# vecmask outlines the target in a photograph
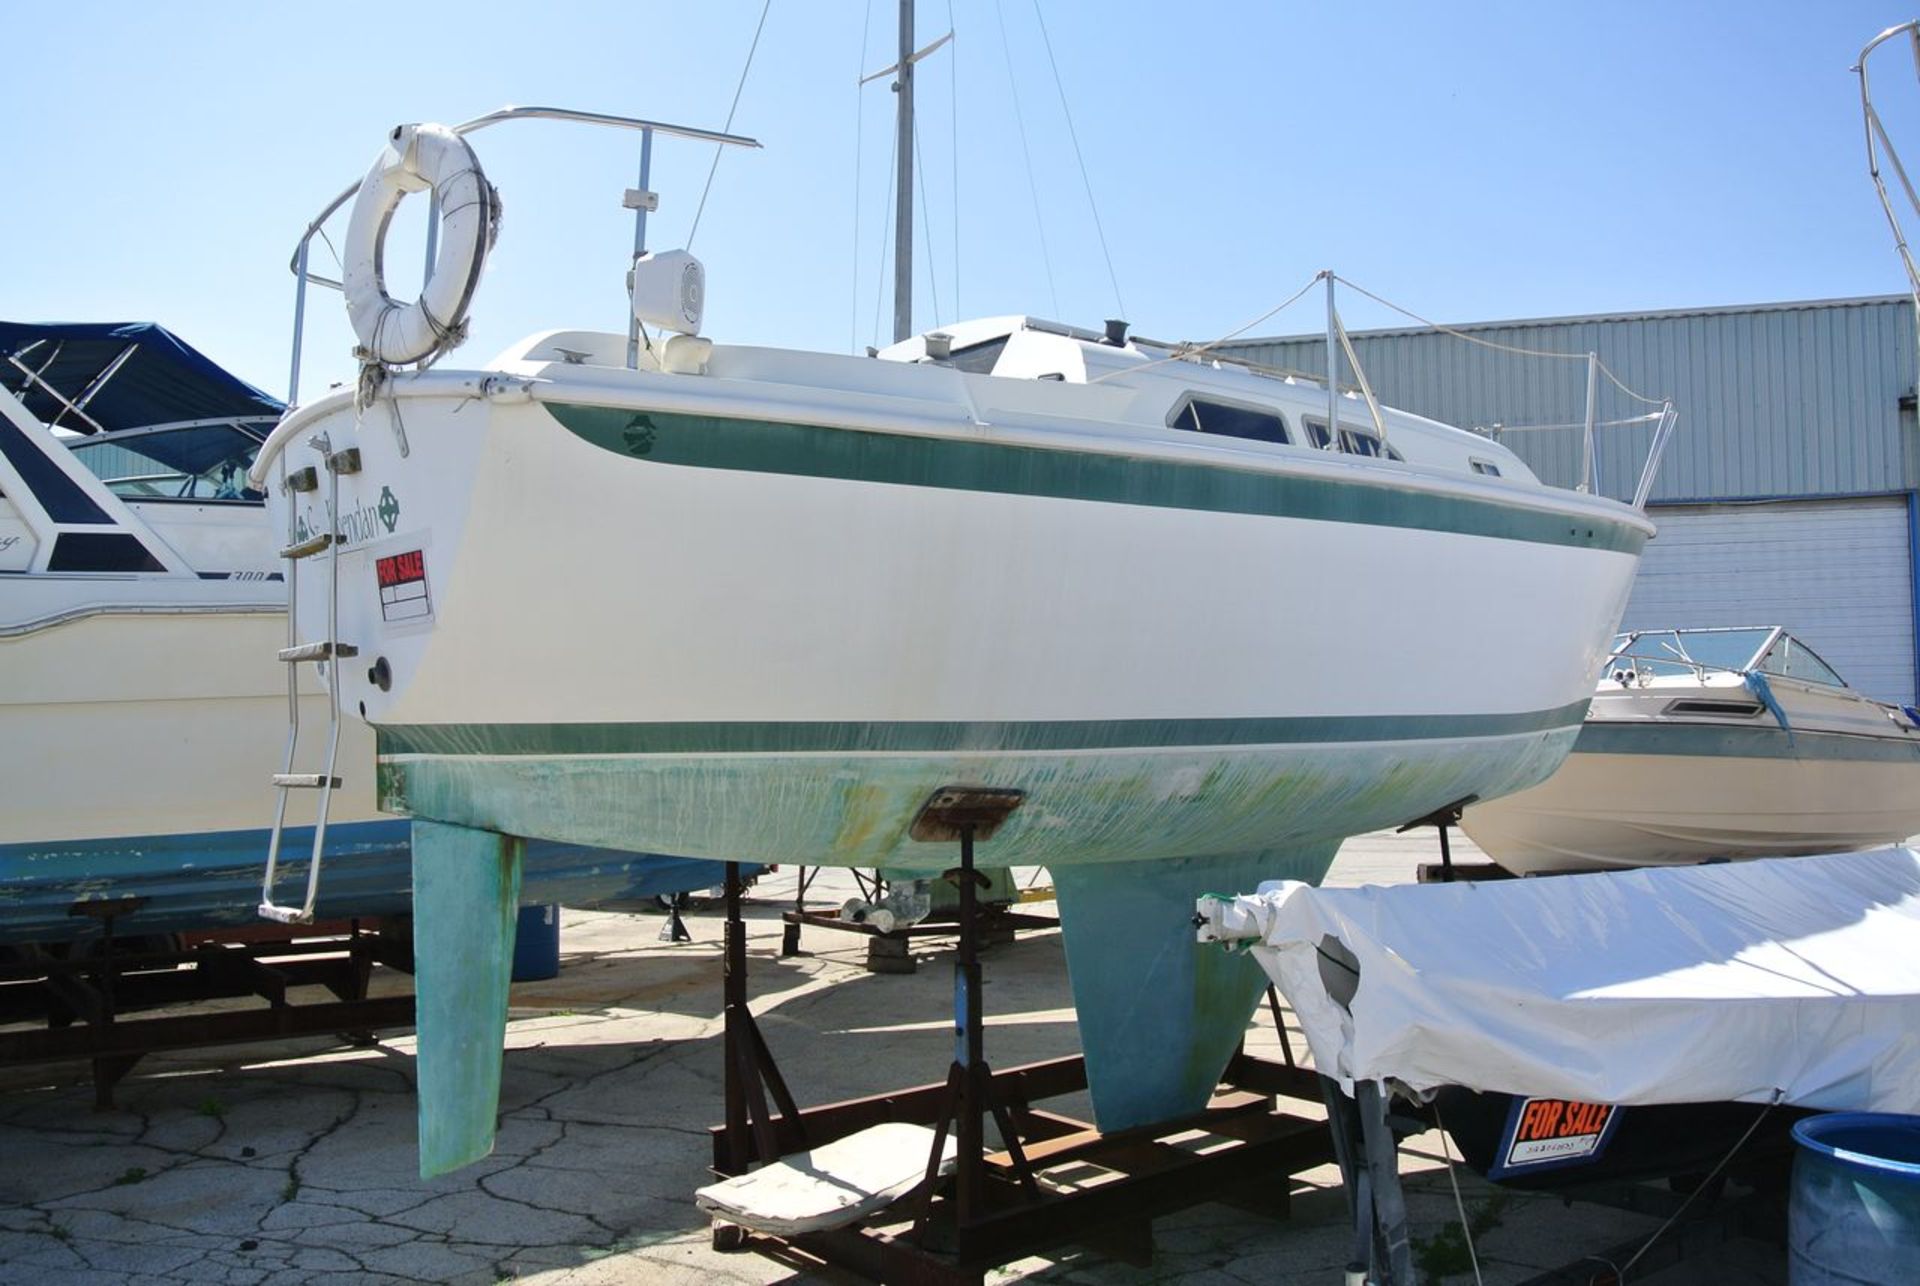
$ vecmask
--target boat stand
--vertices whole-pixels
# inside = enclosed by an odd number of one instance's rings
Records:
[[[1397,1151],[1400,1134],[1427,1129],[1427,1122],[1397,1123],[1389,1114],[1389,1098],[1377,1082],[1356,1081],[1354,1095],[1349,1098],[1335,1081],[1322,1076],[1321,1083],[1335,1155],[1339,1165],[1353,1225],[1353,1244],[1346,1271],[1348,1282],[1380,1286],[1416,1286],[1412,1263],[1411,1236],[1404,1194],[1399,1180]]]
[[[744,922],[740,919],[736,868],[729,866],[725,974],[725,1120],[712,1130],[714,1171],[725,1178],[891,1121],[933,1126],[935,1138],[922,1184],[878,1214],[835,1228],[777,1235],[716,1221],[713,1246],[796,1252],[876,1281],[978,1286],[988,1269],[1063,1244],[1083,1244],[1132,1264],[1151,1261],[1153,1218],[1218,1198],[1284,1219],[1289,1207],[1289,1176],[1335,1159],[1328,1133],[1321,1121],[1281,1110],[1279,1098],[1319,1102],[1320,1079],[1309,1070],[1237,1052],[1207,1108],[1190,1118],[1117,1134],[1036,1104],[1087,1088],[1085,1061],[1078,1055],[994,1071],[985,1058],[977,918],[970,914],[978,879],[972,851],[1018,803],[1017,792],[951,788],[936,793],[915,823],[915,838],[959,842],[960,944],[955,970],[956,1053],[945,1080],[804,1110],[795,1103],[747,1006]],[[949,1132],[957,1145],[951,1182],[939,1181],[940,1159]],[[1001,1146],[989,1150],[984,1126],[991,1115]]]
[[[0,1024],[45,1023],[33,1030],[0,1031],[0,1067],[81,1059],[91,1062],[96,1110],[112,1110],[115,1085],[148,1053],[301,1036],[340,1034],[355,1044],[372,1044],[374,1030],[413,1025],[413,996],[369,997],[367,988],[376,963],[412,972],[411,944],[404,932],[367,932],[354,920],[341,935],[299,942],[203,943],[184,949],[129,953],[114,950],[113,919],[134,909],[119,902],[81,903],[102,925],[101,935],[76,942],[64,958],[34,948],[19,962],[0,963]],[[163,1006],[248,996],[266,1000],[266,1007],[125,1019],[125,1013]],[[324,986],[335,998],[330,1001],[290,1000],[290,988]]]
[[[806,899],[813,880],[823,867],[800,867],[793,908],[783,914],[782,957],[800,955],[802,929],[808,927],[858,934],[867,937],[866,969],[874,973],[911,974],[918,968],[910,947],[915,939],[938,936],[953,937],[960,934],[961,912],[936,912],[912,925],[883,932],[871,924],[844,919],[835,911],[808,910]],[[1014,905],[979,906],[973,914],[978,948],[1012,942],[1017,930],[1058,928],[1058,917],[1014,910]],[[877,874],[870,879],[855,868],[852,873],[865,901],[878,901],[882,885]]]

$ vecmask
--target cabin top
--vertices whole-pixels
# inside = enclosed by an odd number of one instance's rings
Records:
[[[785,349],[720,345],[699,336],[652,336],[638,357],[639,370],[809,390],[807,403],[826,391],[848,406],[867,405],[889,416],[908,416],[916,408],[938,420],[960,409],[994,425],[1057,428],[1094,422],[1142,437],[1167,441],[1204,437],[1214,446],[1254,457],[1363,457],[1379,462],[1540,489],[1541,482],[1513,452],[1488,438],[1382,405],[1378,424],[1365,400],[1350,391],[1340,394],[1337,425],[1329,434],[1325,383],[1308,375],[1269,371],[1206,357],[1189,357],[1153,340],[1119,340],[1077,327],[1016,315],[962,322],[892,345],[869,358]],[[574,366],[583,380],[605,379],[608,367],[626,372],[626,336],[580,331],[553,331],[529,337],[488,363],[489,368],[554,378]],[[953,373],[946,379],[927,379],[929,366]]]

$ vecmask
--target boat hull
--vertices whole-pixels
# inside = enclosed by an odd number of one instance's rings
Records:
[[[1102,863],[1277,849],[1406,821],[1468,794],[1489,796],[1539,781],[1567,750],[1636,566],[1643,524],[1546,513],[1530,495],[1509,503],[1417,491],[1344,460],[1221,459],[1204,449],[1122,441],[1134,454],[969,428],[964,435],[872,432],[789,420],[680,414],[647,404],[639,372],[634,403],[491,403],[471,395],[404,398],[407,455],[379,416],[357,431],[350,403],[315,407],[311,428],[362,449],[363,473],[342,478],[341,635],[384,663],[385,684],[350,666],[344,696],[378,728],[383,807],[511,834],[707,857],[928,869],[950,864],[950,852],[905,838],[931,791],[958,780],[1020,788],[1028,800],[991,843],[995,862]],[[1520,662],[1492,675],[1481,660],[1494,639]],[[325,520],[298,496],[310,529]]]
[[[1496,863],[1519,874],[1694,863],[1713,860],[1844,852],[1897,843],[1920,831],[1920,744],[1909,738],[1839,735],[1799,729],[1791,740],[1779,728],[1731,728],[1646,724],[1589,724],[1559,772],[1539,786],[1469,808],[1461,827]]]
[[[55,943],[98,933],[98,922],[75,909],[89,901],[136,899],[138,906],[113,920],[116,935],[257,928],[266,829],[248,829],[198,834],[166,834],[56,843],[0,845],[0,944]],[[529,843],[520,898],[523,905],[558,903],[592,906],[718,886],[724,878],[724,866],[710,861],[649,857],[572,845]],[[319,920],[410,915],[413,908],[409,821],[385,818],[330,826],[316,915]],[[283,865],[274,897],[281,903],[303,897],[312,828],[289,828],[285,843],[298,857]]]
[[[1060,867],[1273,851],[1281,863],[1270,875],[1319,878],[1292,865],[1297,848],[1410,820],[1470,794],[1517,790],[1553,772],[1576,734],[1576,727],[1552,727],[1503,735],[1378,739],[1351,742],[1316,739],[1245,746],[1128,746],[1102,750],[697,755],[553,753],[535,746],[570,743],[570,731],[521,729],[463,733],[475,743],[517,747],[519,753],[420,753],[416,747],[441,741],[382,738],[383,755],[380,788],[389,809],[487,830],[605,847],[617,844],[691,856],[936,871],[953,866],[954,845],[914,841],[908,831],[921,806],[941,786],[964,783],[1021,790],[1026,799],[980,852],[995,863]],[[598,735],[645,741],[650,730],[644,725]]]
[[[45,628],[0,638],[0,781],[6,782],[6,806],[0,809],[0,944],[59,942],[99,931],[94,920],[74,910],[89,901],[137,899],[136,908],[115,918],[115,933],[156,933],[256,925],[272,805],[268,776],[279,768],[286,728],[285,671],[274,652],[285,644],[286,614],[269,603],[248,610],[181,612],[159,599],[143,612],[89,612]],[[374,806],[373,735],[364,722],[343,721],[339,764],[344,785],[334,796],[317,911],[322,918],[407,915],[412,907],[408,822],[380,814]],[[523,894],[527,901],[585,905],[713,886],[725,874],[718,864],[547,842],[528,846]],[[297,903],[303,893],[313,828],[290,826],[276,899]],[[326,723],[326,697],[309,678],[301,712],[315,754]]]
[[[1202,965],[1186,924],[1195,894],[1269,876],[1318,880],[1342,837],[1541,781],[1569,749],[1650,527],[1617,506],[1478,479],[1080,417],[1072,409],[1122,408],[1130,393],[750,350],[714,357],[711,377],[549,365],[532,381],[435,373],[394,382],[388,416],[330,397],[282,427],[288,442],[360,448],[361,472],[341,477],[340,635],[373,661],[343,674],[345,702],[377,727],[382,807],[421,819],[439,887],[460,867],[510,890],[515,836],[715,858],[932,871],[953,867],[957,845],[912,840],[913,820],[936,790],[957,784],[1018,789],[1023,802],[980,846],[980,861],[1054,868],[1096,1118],[1110,1130],[1175,1118],[1203,1106],[1259,994],[1251,970]],[[438,1025],[421,1043],[423,1137],[456,1141],[423,1152],[423,1174],[473,1160],[492,1141],[492,1096],[425,1086],[482,1086],[502,1015],[495,1003],[435,1003]],[[297,525],[328,529],[312,496],[291,495]],[[447,941],[442,976],[460,976],[472,943]],[[450,890],[445,913],[493,925],[496,907],[475,913]],[[1517,661],[1494,675],[1483,659],[1494,644]],[[310,463],[310,447],[292,445],[285,468]],[[784,382],[847,379],[858,391]]]

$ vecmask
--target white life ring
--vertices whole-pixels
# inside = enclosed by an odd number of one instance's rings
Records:
[[[464,336],[463,323],[497,227],[498,199],[466,140],[438,123],[397,126],[359,188],[344,244],[343,288],[350,319],[366,359],[392,365],[426,361],[455,346]],[[437,254],[420,297],[408,305],[397,302],[385,291],[384,242],[389,221],[405,195],[430,190],[438,198],[439,220]]]

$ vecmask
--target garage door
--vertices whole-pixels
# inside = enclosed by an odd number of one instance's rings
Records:
[[[1658,507],[1649,512],[1659,526],[1659,536],[1648,545],[1626,613],[1626,628],[1782,624],[1809,644],[1855,687],[1882,700],[1908,702],[1915,698],[1913,592],[1907,510],[1904,498],[1866,500]]]

